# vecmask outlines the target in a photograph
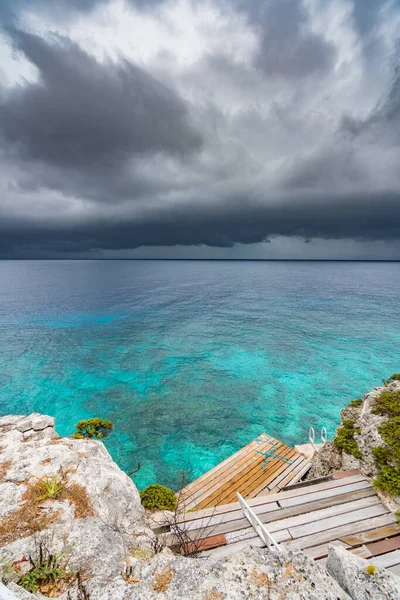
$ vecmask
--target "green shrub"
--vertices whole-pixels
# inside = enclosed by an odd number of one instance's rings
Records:
[[[344,420],[341,427],[338,428],[336,435],[334,439],[334,444],[337,449],[345,451],[348,454],[350,454],[361,460],[362,460],[362,455],[354,438],[355,433],[359,434],[360,432],[359,428],[354,428],[355,420]]]
[[[109,420],[105,420],[98,418],[92,418],[88,420],[83,420],[79,421],[76,425],[76,431],[73,437],[78,439],[87,438],[92,438],[101,439],[108,436],[113,429],[113,423]]]
[[[62,592],[64,587],[68,587],[74,576],[72,572],[67,569],[60,555],[51,553],[40,543],[37,555],[34,560],[30,555],[29,560],[32,567],[28,572],[21,576],[17,583],[27,591],[33,594],[41,592],[52,597],[57,597]]]
[[[157,510],[175,510],[177,501],[175,493],[170,489],[158,484],[152,484],[140,493],[141,501],[144,508],[150,510],[156,511]]]
[[[400,373],[394,373],[389,379],[384,382],[385,384],[386,385],[394,381],[400,381]]]
[[[375,401],[372,413],[381,415],[387,418],[377,429],[386,445],[377,447],[372,450],[376,465],[380,472],[374,482],[374,486],[386,494],[400,496],[400,394],[399,390],[393,391],[384,390],[381,394]],[[397,379],[398,375],[394,374],[391,378]]]
[[[362,406],[363,402],[363,399],[359,398],[352,400],[349,405],[349,407],[356,408]]]
[[[400,390],[392,391],[384,390],[381,394],[376,400],[372,412],[375,414],[379,414],[384,416],[393,417],[400,416]]]
[[[383,465],[379,474],[375,479],[373,483],[374,487],[378,489],[384,493],[389,495],[400,496],[400,468],[396,466]]]

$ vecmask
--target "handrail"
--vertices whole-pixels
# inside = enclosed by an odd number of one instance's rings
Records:
[[[269,550],[273,551],[282,552],[282,549],[255,513],[250,507],[240,494],[237,491],[237,496],[244,515]]]
[[[314,447],[315,452],[318,452],[318,448],[315,444],[315,431],[312,425],[309,429],[309,440],[310,444]],[[327,442],[327,432],[326,427],[322,427],[321,430],[320,440],[323,445]]]

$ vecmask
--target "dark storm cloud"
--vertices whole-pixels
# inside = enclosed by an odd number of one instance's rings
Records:
[[[371,194],[338,197],[325,195],[323,200],[308,195],[294,198],[280,198],[280,203],[265,204],[254,200],[230,199],[207,208],[200,201],[195,207],[191,204],[179,209],[170,208],[139,222],[129,219],[82,222],[78,225],[70,226],[66,222],[60,225],[50,224],[46,226],[29,226],[11,222],[1,227],[0,252],[4,255],[16,249],[34,251],[39,249],[57,252],[78,252],[96,249],[124,249],[156,245],[168,246],[205,244],[216,247],[231,247],[237,243],[248,244],[264,241],[271,236],[279,235],[309,240],[313,238],[371,240],[395,240],[400,238],[400,193]]]
[[[166,87],[141,68],[123,60],[117,65],[110,63],[101,64],[67,39],[56,38],[53,43],[49,43],[37,36],[14,30],[12,34],[15,45],[39,71],[39,81],[16,87],[4,94],[0,106],[0,133],[8,144],[14,145],[22,157],[60,166],[78,166],[82,168],[101,169],[114,163],[118,164],[131,154],[164,151],[172,153],[183,153],[198,149],[201,143],[201,136],[190,123],[189,112],[185,104],[172,89]]]
[[[400,116],[399,76],[395,75],[377,103],[374,93],[360,110],[358,105],[371,88],[359,74],[361,61],[353,69],[347,51],[336,61],[338,48],[314,32],[303,0],[252,1],[239,7],[240,35],[251,40],[243,53],[225,51],[224,44],[201,52],[201,35],[193,57],[180,56],[181,48],[171,50],[169,62],[155,54],[143,68],[125,59],[100,62],[66,37],[41,37],[16,30],[12,32],[14,47],[36,68],[38,78],[0,91],[0,256],[129,249],[144,246],[205,245],[225,248],[264,241],[274,236],[329,239],[400,240]],[[355,4],[353,17],[359,33],[368,31],[382,14],[369,4],[368,20],[361,22]],[[79,8],[93,8],[94,0]],[[164,83],[174,80],[176,88]],[[61,0],[53,6],[63,9]]]

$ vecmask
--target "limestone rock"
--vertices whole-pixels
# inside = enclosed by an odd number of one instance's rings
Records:
[[[370,562],[352,554],[340,546],[332,546],[329,547],[328,559],[326,566],[329,573],[348,594],[352,600],[365,600],[369,598],[372,600],[399,600],[400,596],[400,579],[386,570],[376,567],[375,575],[369,575],[366,569]]]
[[[351,455],[336,449],[333,443],[327,443],[320,451],[313,461],[313,465],[309,472],[307,479],[328,475],[334,471],[339,470],[348,470],[359,469],[366,477],[374,477],[378,474],[372,452],[373,448],[382,445],[383,441],[378,431],[379,427],[385,419],[383,416],[373,414],[372,410],[376,399],[385,390],[392,391],[400,389],[400,381],[394,381],[383,387],[378,387],[373,390],[364,397],[364,401],[362,407],[345,407],[341,412],[341,420],[356,420],[355,428],[360,430],[359,434],[355,433],[354,438],[362,455],[362,461]]]

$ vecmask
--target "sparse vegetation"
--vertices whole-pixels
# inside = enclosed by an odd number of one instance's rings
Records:
[[[170,489],[158,484],[152,484],[140,493],[141,501],[144,508],[151,511],[164,510],[175,510],[177,503],[176,494]]]
[[[374,481],[374,486],[383,492],[390,495],[400,496],[400,390],[392,391],[384,390],[375,402],[373,409],[373,413],[388,417],[377,429],[386,445],[374,448],[372,452],[377,466],[380,472]]]
[[[220,592],[219,592],[214,588],[202,599],[205,600],[223,600],[223,594]]]
[[[41,543],[38,557],[34,560],[30,556],[31,569],[20,578],[17,583],[27,591],[34,594],[39,592],[44,595],[51,597],[55,597],[67,589],[75,578],[75,574],[68,570],[63,563],[61,555],[50,554]]]
[[[79,421],[76,425],[76,431],[73,436],[73,437],[77,439],[90,438],[101,439],[106,437],[110,434],[113,429],[113,423],[109,420],[105,420],[97,417],[87,420],[83,420]]]
[[[152,586],[154,591],[158,593],[162,593],[166,591],[169,587],[172,581],[174,574],[172,570],[165,569],[164,571],[155,574],[154,577],[155,580]]]
[[[39,501],[47,499],[51,499],[56,500],[65,486],[65,484],[59,481],[57,473],[52,477],[47,477],[41,480],[37,484],[37,488],[40,492],[41,496],[36,499]]]
[[[362,455],[354,438],[354,434],[360,434],[360,430],[354,427],[356,421],[352,420],[344,420],[341,427],[338,428],[336,435],[334,439],[334,444],[336,448],[347,453],[352,455],[361,460],[362,460]]]
[[[2,462],[4,463],[0,463],[0,483],[2,482],[6,475],[8,470],[10,467],[12,463],[11,459],[7,461]]]
[[[363,399],[359,398],[352,400],[349,405],[349,407],[356,408],[362,406],[363,402]]]
[[[66,500],[73,504],[75,508],[75,518],[84,518],[90,516],[96,516],[89,498],[88,497],[85,487],[79,484],[75,483],[71,483],[64,487],[62,491],[59,500]]]
[[[367,565],[366,570],[367,574],[371,576],[374,576],[376,572],[376,567],[372,565]]]
[[[19,539],[32,535],[43,530],[56,521],[59,515],[59,511],[54,510],[50,512],[45,512],[41,511],[38,505],[38,496],[36,484],[30,484],[27,488],[22,498],[24,502],[22,506],[15,511],[4,515],[0,522],[0,547]]]
[[[394,381],[400,381],[400,373],[394,373],[393,375],[386,380],[383,380],[384,385],[387,385],[393,382]]]

